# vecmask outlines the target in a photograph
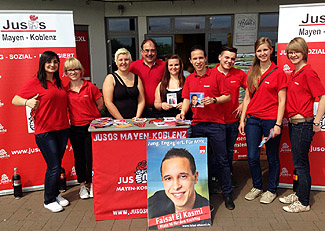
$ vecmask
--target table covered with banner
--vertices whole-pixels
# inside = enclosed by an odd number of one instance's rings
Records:
[[[130,120],[126,120],[129,126],[122,125],[120,126],[111,126],[99,128],[90,127],[89,130],[92,134],[93,156],[93,166],[94,174],[93,178],[95,220],[118,219],[143,218],[147,217],[147,156],[146,158],[147,148],[146,144],[147,140],[162,139],[182,139],[187,137],[187,131],[188,125],[178,125],[170,123],[162,126],[162,124],[157,125],[148,121],[140,123],[135,123]]]

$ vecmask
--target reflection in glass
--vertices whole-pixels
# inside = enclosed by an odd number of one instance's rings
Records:
[[[232,26],[232,16],[230,15],[222,15],[220,16],[213,16],[209,17],[210,21],[210,25],[211,29],[220,29],[231,28]]]
[[[109,31],[126,31],[135,30],[135,19],[131,18],[110,18],[109,20],[108,18],[108,23]]]
[[[191,30],[195,29],[196,30],[205,28],[205,18],[204,16],[200,16],[198,17],[176,17],[175,20],[175,29],[184,30]]]
[[[162,37],[150,37],[153,39],[157,42],[158,45],[157,50],[157,58],[160,59],[165,60],[168,55],[173,53],[173,49],[172,51],[173,45],[173,40],[171,36],[164,36],[166,37],[160,36]]]
[[[169,30],[170,28],[170,17],[150,17],[148,21],[149,26],[149,30]]]
[[[269,13],[267,14],[260,14],[260,23],[259,27],[278,27],[279,14],[277,13]]]
[[[120,48],[126,48],[131,54],[133,61],[136,60],[136,53],[135,46],[136,48],[135,38],[129,37],[122,37],[118,38],[111,38],[110,41],[111,39],[112,57],[112,65],[113,71],[117,70],[117,67],[114,61],[114,56],[116,51]]]

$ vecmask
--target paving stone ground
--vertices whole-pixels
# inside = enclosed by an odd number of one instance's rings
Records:
[[[312,191],[311,196],[311,211],[303,213],[295,214],[286,213],[282,209],[282,204],[276,199],[272,204],[266,205],[261,204],[258,200],[250,201],[245,200],[244,195],[251,189],[252,184],[247,161],[235,161],[234,166],[235,176],[238,182],[238,188],[234,189],[234,194],[233,196],[236,206],[235,210],[231,211],[227,210],[224,205],[221,194],[215,194],[211,196],[211,202],[215,209],[212,214],[213,224],[211,228],[168,229],[170,230],[195,231],[195,230],[202,231],[208,230],[219,231],[223,230],[236,231],[267,231],[292,230],[296,231],[319,230],[325,230],[325,192],[316,191]],[[82,231],[102,230],[109,231],[143,231],[148,230],[146,218],[140,219],[110,220],[102,221],[95,221],[93,199],[83,200],[79,200],[79,186],[75,186],[68,189],[63,195],[72,203],[63,212],[57,213],[53,213],[43,208],[43,191],[25,193],[23,198],[16,200],[12,195],[0,196],[0,231],[47,230],[63,230],[71,231],[75,230]],[[261,161],[263,172],[263,181],[266,182],[268,173],[266,161]],[[278,196],[285,195],[292,191],[289,189],[280,189],[277,192]]]

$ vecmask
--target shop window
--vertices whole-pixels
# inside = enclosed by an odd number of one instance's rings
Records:
[[[108,31],[134,31],[136,27],[135,23],[135,19],[133,18],[112,18],[108,19]]]
[[[149,31],[166,30],[170,30],[171,28],[171,26],[170,17],[150,17],[148,20],[148,26]]]
[[[272,41],[274,46],[275,45],[276,45],[278,38],[278,28],[279,14],[277,13],[262,13],[260,14],[259,15],[259,20],[258,37],[269,37]]]
[[[178,30],[200,30],[205,29],[205,18],[204,16],[200,16],[198,17],[176,17],[175,20],[175,29]]]
[[[232,16],[230,15],[221,15],[219,16],[211,16],[209,17],[210,25],[210,29],[219,29],[232,28]]]

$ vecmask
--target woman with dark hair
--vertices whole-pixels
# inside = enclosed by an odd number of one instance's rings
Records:
[[[17,106],[27,106],[32,108],[35,128],[35,137],[36,143],[40,150],[44,158],[47,165],[44,187],[45,187],[44,200],[44,207],[53,212],[58,212],[63,210],[62,206],[67,206],[70,202],[61,196],[59,190],[61,163],[67,144],[69,133],[69,122],[67,114],[67,94],[62,86],[59,74],[59,57],[53,51],[45,51],[41,56],[39,62],[39,69],[36,76],[28,80],[13,99],[12,103]]]
[[[260,37],[255,43],[255,55],[253,65],[248,74],[247,79],[247,87],[243,104],[243,111],[240,120],[239,131],[243,136],[246,131],[246,137],[248,156],[248,161],[253,182],[253,187],[250,192],[246,194],[245,199],[249,200],[253,200],[262,194],[260,201],[261,203],[268,204],[272,202],[276,197],[276,191],[279,181],[280,166],[279,155],[279,146],[281,137],[282,121],[285,108],[287,80],[285,73],[274,64],[270,58],[273,51],[271,39],[264,37]],[[263,193],[262,182],[262,174],[260,164],[260,152],[259,145],[263,136],[268,137],[273,130],[272,138],[265,144],[268,163],[269,165],[269,181],[267,191]],[[247,114],[246,128],[244,122]]]
[[[156,88],[154,105],[157,110],[161,111],[160,114],[163,117],[176,117],[177,114],[179,114],[182,108],[182,102],[183,100],[181,96],[182,94],[182,90],[185,80],[183,73],[183,63],[181,59],[177,54],[173,54],[168,56],[166,62],[163,76],[161,81]]]
[[[293,164],[298,175],[296,191],[290,195],[279,198],[280,202],[290,205],[282,207],[286,211],[296,213],[310,210],[309,197],[310,197],[311,181],[309,159],[309,152],[314,133],[321,131],[320,121],[325,112],[325,90],[317,74],[307,62],[308,48],[306,41],[300,37],[296,37],[290,41],[286,48],[287,57],[294,66],[295,69],[292,73],[288,83],[287,98],[287,103],[286,107],[289,119],[289,135],[291,143]],[[315,119],[313,111],[314,103],[316,97],[319,97],[319,103]]]

